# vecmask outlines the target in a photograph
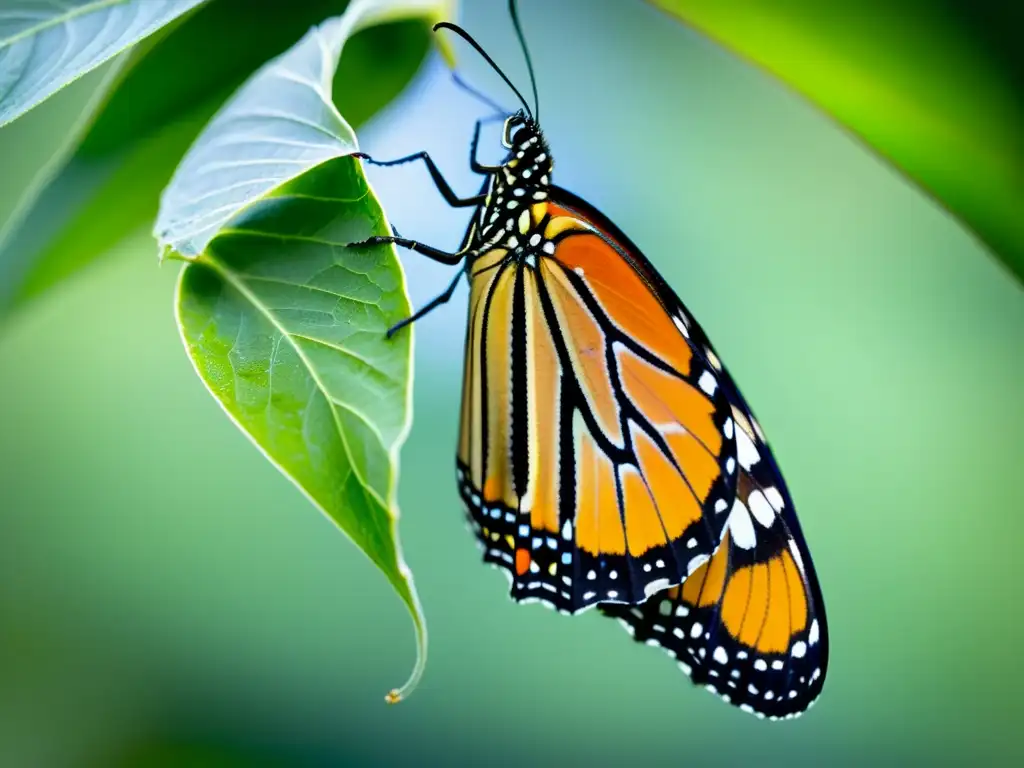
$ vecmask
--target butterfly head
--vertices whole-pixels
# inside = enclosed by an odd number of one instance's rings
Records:
[[[502,143],[510,152],[503,166],[509,175],[520,178],[526,183],[539,186],[546,186],[553,166],[552,160],[547,143],[539,126],[535,119],[520,109],[505,120]]]

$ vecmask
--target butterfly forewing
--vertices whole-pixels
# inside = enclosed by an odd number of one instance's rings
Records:
[[[536,234],[539,259],[508,259],[505,249],[487,251],[468,266],[471,290],[459,455],[460,489],[487,560],[504,568],[512,578],[512,595],[516,600],[540,599],[570,613],[604,601],[638,603],[663,588],[678,584],[703,564],[719,545],[736,483],[737,451],[730,405],[716,373],[690,341],[682,318],[665,305],[649,278],[622,255],[631,243],[557,201],[532,205],[524,228]]]

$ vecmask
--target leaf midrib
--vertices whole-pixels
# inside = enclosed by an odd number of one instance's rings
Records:
[[[350,466],[363,488],[385,509],[390,518],[390,505],[384,501],[363,475],[354,459],[346,431],[339,419],[338,408],[343,408],[358,418],[370,429],[387,453],[387,448],[382,437],[374,424],[361,413],[349,405],[338,401],[333,397],[302,348],[296,342],[293,334],[284,327],[273,312],[254,294],[240,277],[232,270],[206,252],[195,262],[207,266],[213,269],[248,301],[289,343],[305,367],[313,381],[329,405],[337,432],[341,438],[343,447]]]
[[[64,13],[58,15],[5,39],[0,39],[0,50],[11,46],[23,39],[30,37],[55,26],[64,24],[80,16],[108,7],[127,4],[130,0],[94,0],[94,2],[75,7]]]

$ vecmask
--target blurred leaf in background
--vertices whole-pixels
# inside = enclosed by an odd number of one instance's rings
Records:
[[[117,2],[97,2],[93,0],[71,0],[66,3],[55,3],[48,0],[9,0],[0,9],[0,126],[13,120],[79,77],[168,24],[205,0],[121,0]]]
[[[784,81],[831,115],[914,181],[976,234],[1019,279],[1024,280],[1024,44],[1024,3],[995,0],[847,0],[823,3],[818,0],[787,0],[767,4],[758,0],[651,0],[654,4]]]

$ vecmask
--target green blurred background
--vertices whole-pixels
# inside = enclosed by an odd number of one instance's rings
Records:
[[[431,647],[427,677],[409,701],[388,708],[382,697],[413,665],[413,636],[406,611],[380,574],[228,422],[192,372],[170,314],[175,265],[156,266],[154,241],[143,230],[81,276],[18,312],[0,334],[0,765],[626,764],[1020,764],[1024,631],[1017,562],[1024,537],[1024,405],[1024,296],[1016,283],[948,216],[830,122],[772,80],[644,4],[573,1],[546,5],[524,1],[522,13],[539,71],[543,121],[557,159],[556,180],[599,205],[643,248],[709,332],[765,425],[795,498],[827,600],[833,654],[823,699],[805,718],[777,725],[756,720],[693,688],[663,653],[636,645],[615,623],[591,613],[569,620],[539,606],[514,606],[502,576],[483,565],[462,519],[453,472],[466,292],[417,326],[415,423],[402,456],[402,541],[427,613]],[[403,96],[363,130],[364,147],[381,158],[428,148],[457,188],[468,194],[477,183],[465,167],[472,120],[487,110],[456,89],[435,57]],[[419,168],[376,169],[371,177],[401,233],[444,246],[458,242],[466,215],[446,209]],[[501,2],[466,0],[462,21],[525,88],[524,73]],[[420,306],[451,278],[446,268],[403,254],[413,302]],[[460,58],[464,75],[510,105],[498,82],[467,49]],[[53,132],[25,151],[46,155]]]

